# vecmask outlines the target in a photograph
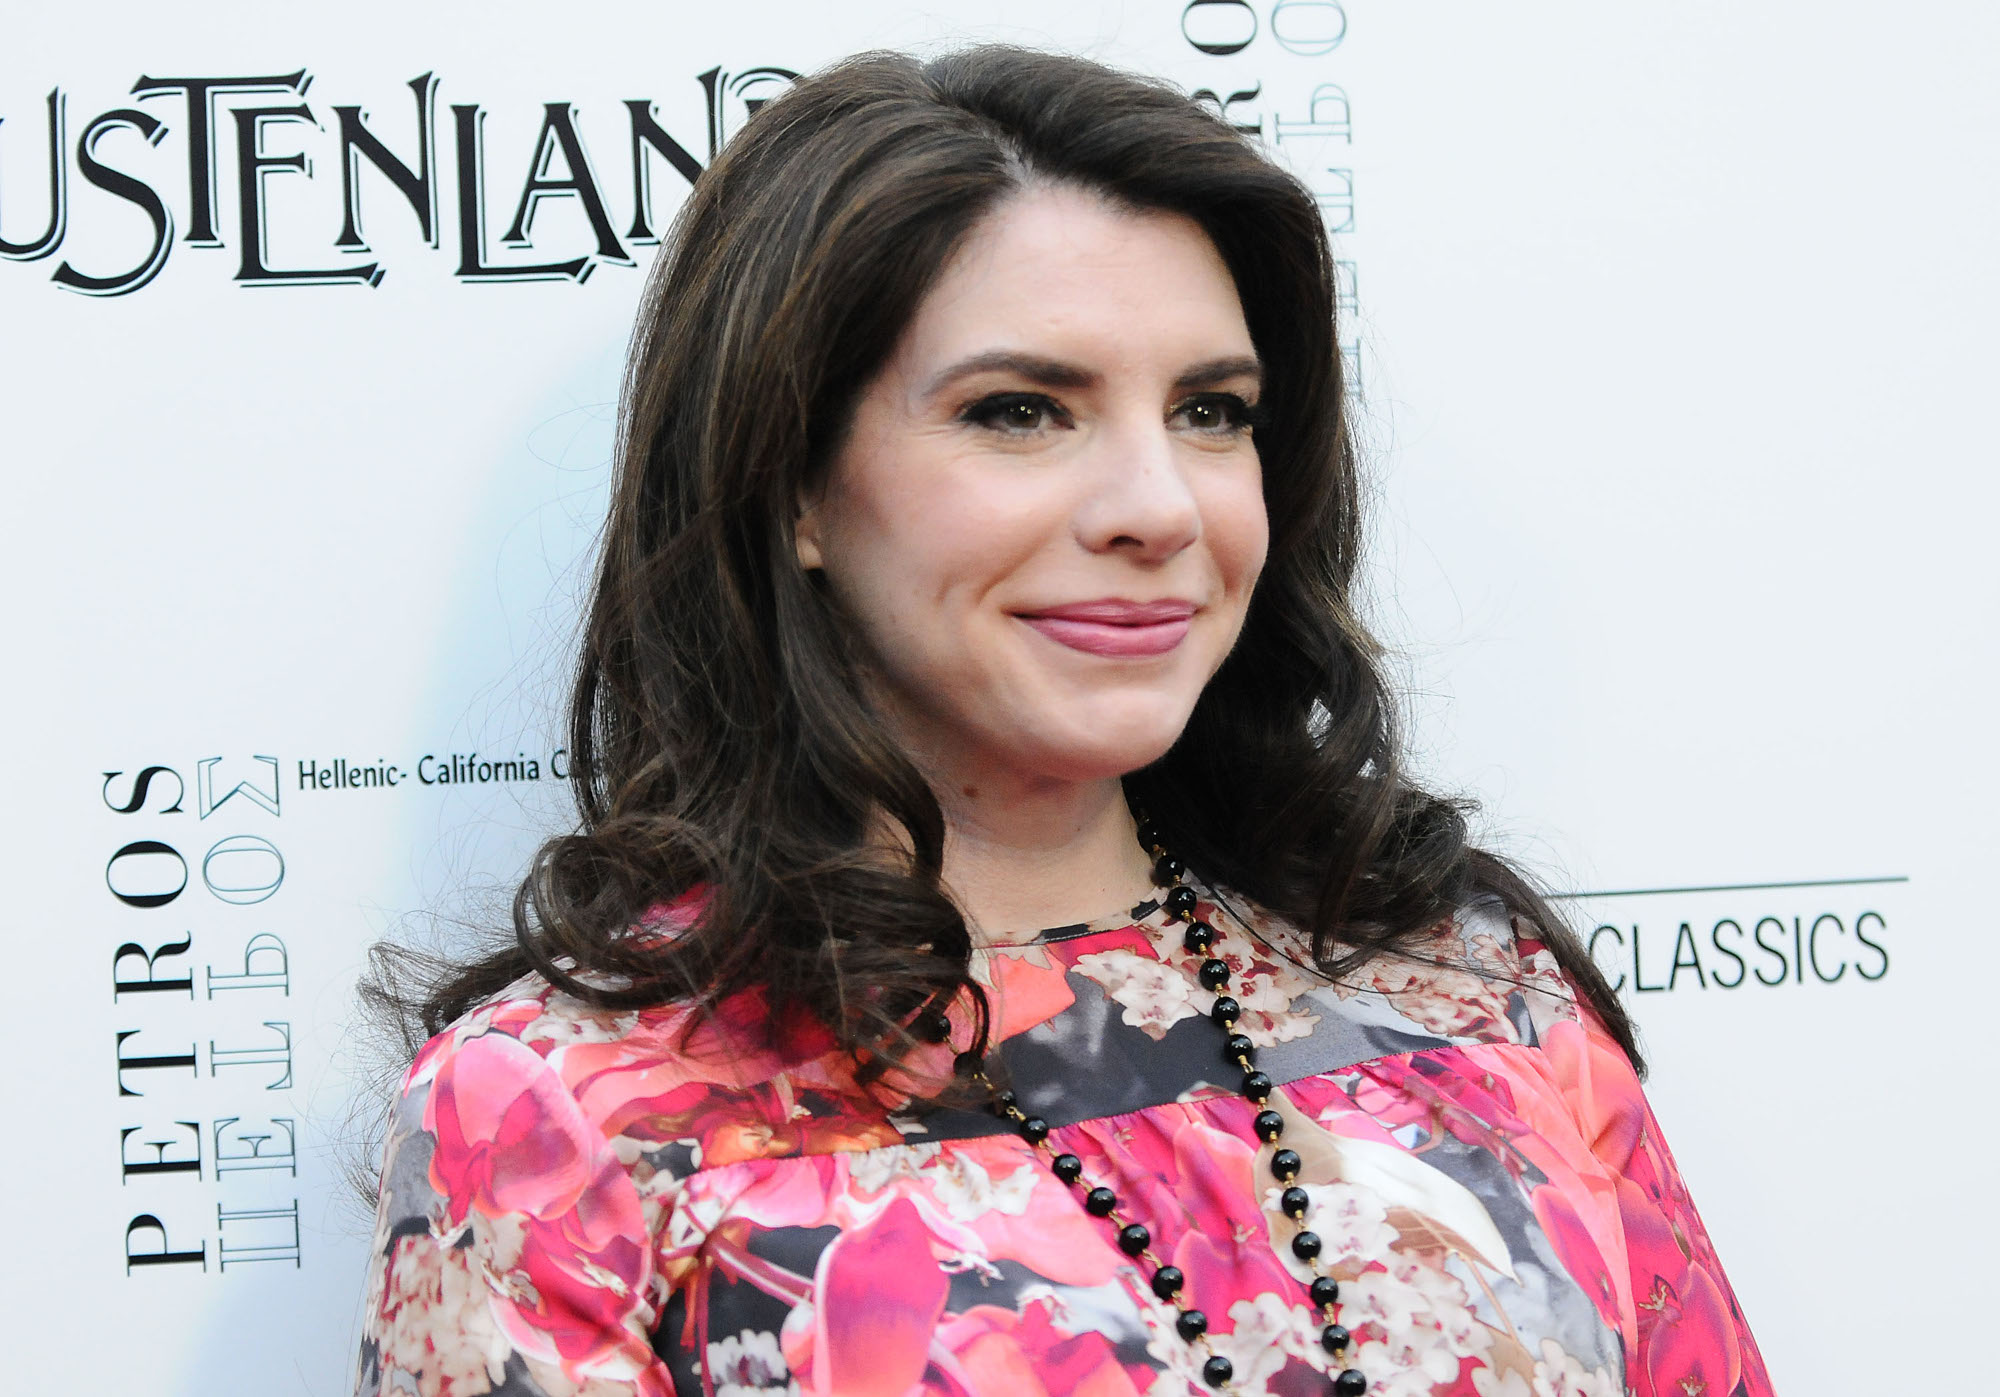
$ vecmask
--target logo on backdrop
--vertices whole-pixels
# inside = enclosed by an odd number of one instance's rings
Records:
[[[221,1272],[255,1263],[302,1266],[298,1183],[301,1112],[294,1095],[292,957],[282,913],[270,910],[285,882],[286,862],[276,837],[283,802],[278,758],[260,755],[104,769],[98,798],[109,817],[103,882],[112,903],[98,905],[115,1009],[109,1081],[117,1103],[117,1157],[124,1194],[123,1258],[126,1272]]]
[[[1892,959],[1887,948],[1896,887],[1909,881],[1903,876],[1571,894],[1557,900],[1583,902],[1600,914],[1585,940],[1590,953],[1616,992],[1638,995],[1874,983],[1887,976]],[[1614,900],[1628,904],[1617,913],[1602,904]]]
[[[390,268],[371,250],[366,224],[399,220],[431,248],[456,259],[451,275],[462,282],[586,281],[598,265],[636,267],[632,248],[658,244],[666,210],[652,183],[661,166],[690,184],[743,121],[800,75],[789,67],[763,64],[732,73],[716,66],[693,76],[703,112],[699,155],[662,120],[659,103],[643,96],[593,106],[588,115],[600,148],[620,156],[602,175],[591,158],[583,108],[571,101],[542,102],[535,136],[494,153],[493,172],[524,171],[511,201],[488,176],[487,117],[525,124],[534,117],[458,98],[434,70],[411,78],[396,110],[374,115],[360,102],[312,104],[310,69],[281,73],[140,74],[125,94],[133,99],[76,121],[68,92],[58,84],[43,98],[39,134],[26,117],[14,128],[0,112],[0,259],[29,263],[61,255],[51,279],[63,289],[100,298],[127,295],[153,283],[179,246],[234,251],[236,284],[256,286],[380,285]],[[1316,79],[1276,107],[1263,75],[1190,94],[1299,164],[1333,234],[1353,229],[1352,110],[1343,87]],[[1178,22],[1182,39],[1206,58],[1289,62],[1324,58],[1344,44],[1349,21],[1339,0],[1185,0]],[[538,241],[536,223],[551,202],[572,211],[545,224]],[[1340,263],[1344,309],[1352,299],[1353,266]],[[511,203],[512,214],[495,248],[489,234]]]
[[[375,790],[414,787],[507,784],[569,779],[567,749],[559,748],[545,754],[515,753],[511,755],[470,752],[425,753],[413,762],[394,762],[378,757],[373,762],[341,756],[301,759],[296,763],[296,781],[299,791]]]
[[[121,1212],[126,1273],[217,1274],[259,1262],[302,1267],[298,1180],[305,1118],[295,1092],[293,995],[299,966],[281,895],[288,881],[281,817],[291,792],[474,787],[567,779],[569,767],[565,748],[530,753],[425,752],[409,763],[246,755],[115,764],[102,769],[97,795],[104,817],[103,902],[97,903],[115,1013],[108,1091],[116,1097],[118,1170],[129,1211]]]
[[[653,182],[658,165],[691,183],[737,125],[799,75],[786,67],[759,66],[732,73],[715,66],[696,76],[707,124],[700,159],[662,123],[656,101],[633,97],[616,104],[622,162],[615,181],[601,177],[587,150],[579,106],[566,100],[543,103],[536,137],[502,168],[526,168],[498,252],[489,243],[491,203],[485,135],[488,109],[476,101],[442,102],[443,80],[432,71],[409,80],[410,103],[392,117],[375,118],[359,103],[315,107],[305,99],[314,79],[307,69],[268,75],[140,76],[129,91],[140,105],[111,107],[84,120],[71,148],[70,94],[55,86],[43,102],[44,225],[25,237],[20,209],[36,182],[24,175],[32,149],[0,145],[0,258],[26,262],[50,258],[76,242],[72,174],[142,214],[143,224],[99,199],[90,203],[91,217],[150,234],[64,255],[51,279],[65,289],[92,296],[123,296],[151,284],[179,244],[236,252],[235,282],[248,285],[379,285],[389,269],[370,252],[363,217],[408,219],[431,249],[455,248],[455,277],[464,282],[585,281],[599,264],[635,266],[631,247],[658,243],[660,215]],[[302,266],[273,254],[272,180],[286,175],[339,188],[339,207],[310,235],[287,208],[287,243],[315,236],[333,255]],[[565,221],[560,249],[536,245],[537,218],[551,201],[569,202],[583,217]],[[168,136],[172,122],[182,128],[183,169],[147,155]],[[305,145],[328,150],[333,167],[316,172]],[[629,195],[630,220],[612,218],[612,193]],[[233,210],[224,208],[224,167],[233,171]],[[219,133],[234,160],[218,158]]]

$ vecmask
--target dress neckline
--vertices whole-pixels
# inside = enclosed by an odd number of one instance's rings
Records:
[[[1045,928],[1024,944],[1039,944],[1069,941],[1109,932],[1126,930],[1138,927],[1156,928],[1166,925],[1169,920],[1164,910],[1163,899],[1164,890],[1156,882],[1153,895],[1142,900],[1124,912],[1115,912],[1092,920]],[[1190,873],[1185,881],[1207,893],[1207,885]]]

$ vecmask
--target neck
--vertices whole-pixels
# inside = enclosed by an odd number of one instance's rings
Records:
[[[990,772],[985,780],[953,782],[939,792],[947,823],[943,873],[945,885],[966,914],[976,944],[1010,944],[1028,940],[1041,930],[1123,912],[1144,898],[1151,887],[1150,863],[1137,841],[1135,824],[1117,778],[1083,782],[995,780]]]

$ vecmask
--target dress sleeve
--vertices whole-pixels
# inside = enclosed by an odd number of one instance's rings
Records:
[[[1690,1392],[1718,1397],[1771,1397],[1770,1380],[1745,1318],[1629,1060],[1579,995],[1575,1017],[1551,1026],[1542,1037],[1550,1069],[1594,1163],[1592,1189],[1622,1243],[1622,1260],[1607,1253],[1605,1263],[1623,1270],[1628,1286],[1618,1287],[1628,1348],[1628,1386],[1640,1397],[1677,1397]]]
[[[652,1245],[670,1198],[637,1181],[602,1128],[590,1119],[555,1063],[558,1045],[521,1032],[534,1013],[508,1014],[485,1009],[428,1044],[407,1077],[388,1132],[361,1330],[357,1397],[413,1392],[429,1397],[499,1393],[520,1397],[671,1397],[675,1384],[651,1345],[650,1334],[668,1296]]]

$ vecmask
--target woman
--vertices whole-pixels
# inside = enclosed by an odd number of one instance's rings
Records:
[[[642,309],[626,387],[620,464],[571,718],[582,826],[544,848],[516,903],[517,944],[435,987],[388,1145],[363,1340],[362,1390],[462,1394],[1023,1393],[1764,1394],[1763,1366],[1639,1090],[1630,1024],[1585,955],[1520,878],[1466,844],[1462,812],[1403,776],[1371,642],[1351,608],[1359,516],[1338,371],[1329,249],[1311,196],[1220,121],[1164,86],[1072,59],[988,47],[930,61],[867,54],[806,80],[759,112],[696,185]]]

